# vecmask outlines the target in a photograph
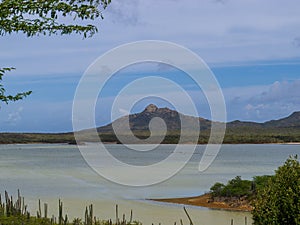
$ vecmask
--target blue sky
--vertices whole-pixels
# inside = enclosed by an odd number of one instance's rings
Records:
[[[144,40],[157,40],[170,41],[186,47],[198,54],[208,65],[214,73],[222,89],[226,102],[228,120],[264,121],[283,117],[300,110],[300,16],[299,12],[300,2],[296,0],[289,0],[288,3],[280,0],[202,0],[172,0],[156,1],[136,0],[115,0],[104,13],[105,20],[97,22],[99,33],[88,40],[76,35],[64,36],[43,36],[28,38],[21,34],[14,34],[1,37],[0,46],[0,66],[15,66],[17,70],[6,75],[4,82],[9,93],[24,90],[32,90],[33,94],[26,100],[6,105],[2,104],[0,111],[0,131],[39,132],[59,132],[72,130],[72,102],[77,85],[84,72],[95,59],[114,47],[130,42]],[[159,66],[151,65],[146,72],[142,66],[122,71],[111,80],[97,106],[96,114],[98,125],[105,124],[110,121],[109,107],[116,93],[127,83],[137,78],[152,75],[159,75],[176,81],[189,92],[195,102],[200,116],[210,118],[210,111],[200,91],[188,78],[178,71],[170,69],[162,70]],[[144,99],[131,111],[136,112],[152,101],[162,107],[172,105],[156,99]]]

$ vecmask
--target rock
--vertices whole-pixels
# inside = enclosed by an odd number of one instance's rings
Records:
[[[152,104],[151,104],[149,105],[145,108],[146,113],[147,112],[152,113],[157,111],[158,107],[156,105]]]

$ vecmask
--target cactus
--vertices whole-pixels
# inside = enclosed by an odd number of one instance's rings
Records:
[[[48,208],[48,206],[45,202],[44,205],[44,218],[47,219],[47,216],[48,212],[47,214]]]
[[[63,212],[63,204],[59,198],[59,218],[58,216],[59,220],[58,218],[58,224],[61,225],[62,225],[63,221],[63,214],[62,216]]]

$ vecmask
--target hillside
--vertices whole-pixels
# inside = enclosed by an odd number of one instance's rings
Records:
[[[201,132],[199,138],[199,143],[204,144],[208,142],[212,121],[199,117],[194,117],[181,114],[177,111],[166,108],[160,108],[150,103],[142,112],[122,117],[116,120],[112,123],[102,127],[97,128],[98,131],[103,141],[113,141],[118,142],[118,138],[114,136],[113,126],[118,128],[119,132],[125,137],[122,138],[124,144],[124,139],[130,143],[132,142],[128,135],[128,130],[125,128],[129,118],[129,123],[131,131],[140,139],[144,139],[148,138],[150,134],[149,129],[149,122],[156,117],[163,119],[167,127],[167,136],[164,138],[163,143],[177,143],[179,139],[181,127],[180,118],[183,118],[184,122],[184,130],[188,129],[189,126],[197,120],[200,122],[200,126]],[[227,129],[225,134],[224,143],[275,143],[296,142],[300,142],[300,112],[296,112],[287,117],[277,120],[273,120],[262,123],[238,121],[233,121],[226,124]],[[158,135],[160,133],[158,129],[155,133]]]
[[[141,113],[133,114],[126,116],[122,117],[118,119],[112,123],[102,127],[100,127],[96,130],[101,133],[112,133],[113,131],[112,125],[113,123],[115,127],[119,127],[121,131],[122,130],[126,131],[126,125],[128,122],[128,117],[129,119],[130,127],[133,132],[136,131],[140,132],[145,131],[149,131],[149,124],[152,119],[157,117],[163,119],[167,127],[168,132],[176,132],[180,131],[181,127],[181,122],[180,118],[182,118],[184,122],[184,126],[187,130],[197,119],[200,123],[201,129],[204,130],[210,129],[211,121],[205,119],[200,117],[199,118],[185,115],[181,114],[177,111],[166,108],[159,108],[153,104],[149,104]]]
[[[137,138],[146,140],[150,136],[149,125],[150,121],[154,118],[160,118],[165,122],[167,130],[167,134],[163,139],[162,143],[178,143],[181,130],[190,132],[194,132],[191,128],[193,123],[199,121],[201,130],[198,143],[203,144],[207,143],[209,138],[212,121],[199,117],[184,115],[174,110],[167,108],[160,108],[150,103],[142,112],[125,116],[120,118],[105,126],[98,127],[97,130],[102,141],[112,143],[121,143],[114,133],[113,126],[118,128],[122,137],[122,143],[135,143],[135,140],[129,137],[129,129],[126,129],[129,120],[130,129]],[[233,121],[226,124],[227,128],[224,143],[275,143],[300,142],[300,112],[294,112],[288,117],[277,120],[273,120],[262,123],[237,121]],[[9,143],[75,143],[73,132],[58,134],[6,133],[0,133],[0,144]],[[83,137],[82,141],[98,141],[98,137],[92,136],[89,130],[79,132]],[[154,131],[154,135],[162,135],[159,129],[164,127],[160,126]],[[180,118],[184,121],[182,128]],[[158,120],[159,126],[163,123]]]
[[[185,127],[187,127],[196,120],[199,120],[201,130],[210,130],[212,121],[199,117],[188,116],[180,113],[174,110],[167,108],[159,108],[151,103],[140,113],[133,114],[119,118],[112,123],[101,127],[97,128],[98,132],[103,133],[108,133],[113,132],[112,124],[117,127],[124,127],[125,131],[125,125],[129,119],[130,127],[132,131],[149,131],[149,123],[153,118],[158,117],[164,120],[167,126],[168,131],[180,131],[181,127],[180,117],[184,119]],[[250,129],[253,128],[259,129],[268,128],[300,128],[300,112],[295,112],[288,117],[277,120],[273,120],[262,123],[240,121],[238,120],[226,123],[227,128],[233,128],[237,129],[246,128]]]
[[[294,112],[289,116],[285,118],[277,120],[272,120],[264,123],[263,125],[267,127],[272,127],[276,128],[285,127],[291,127],[300,128],[300,112]]]

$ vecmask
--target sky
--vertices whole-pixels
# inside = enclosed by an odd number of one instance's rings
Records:
[[[283,1],[279,0],[187,0],[168,0],[158,1],[136,0],[112,0],[112,4],[104,12],[104,20],[96,22],[99,32],[91,38],[85,39],[78,35],[58,36],[41,36],[29,38],[22,34],[13,34],[0,37],[0,67],[16,66],[17,70],[6,74],[3,82],[7,89],[7,93],[32,90],[33,94],[24,100],[6,105],[1,103],[0,116],[0,132],[61,132],[72,131],[72,105],[76,89],[81,78],[89,66],[100,56],[120,45],[141,40],[159,40],[173,42],[189,49],[203,59],[215,76],[224,95],[227,112],[227,121],[238,120],[262,122],[287,116],[296,111],[300,111],[300,16],[299,12],[300,2],[296,0]],[[110,108],[119,91],[125,86],[136,79],[148,76],[160,76],[174,81],[187,91],[195,103],[199,116],[209,118],[211,114],[209,106],[200,88],[180,70],[156,63],[146,63],[121,70],[115,74],[99,96],[95,112],[97,125],[104,125],[111,121]],[[154,103],[161,107],[171,107],[175,104],[156,98],[142,99],[132,110],[119,109],[121,116],[131,112],[140,112],[147,104]],[[145,83],[140,89],[151,89],[175,97],[179,104],[185,104],[180,92],[171,89],[165,85],[158,83]],[[124,102],[129,104],[130,98],[124,98]]]

